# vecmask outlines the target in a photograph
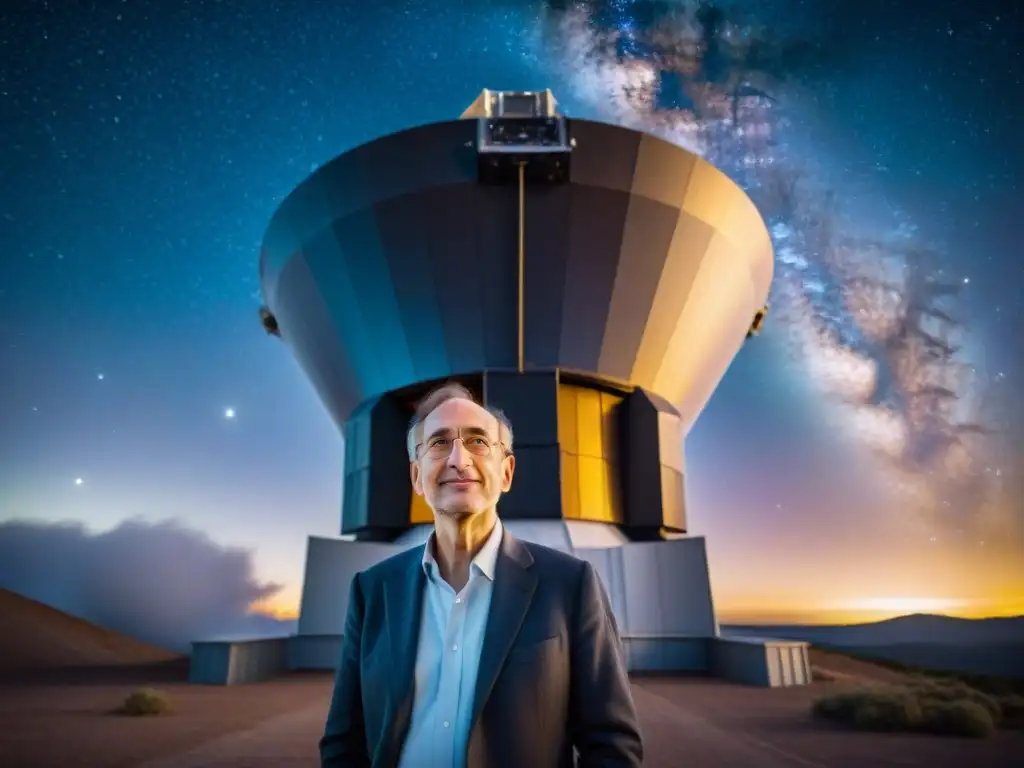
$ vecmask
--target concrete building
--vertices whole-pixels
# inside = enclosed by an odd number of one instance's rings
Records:
[[[309,537],[298,633],[289,639],[223,649],[197,644],[193,680],[213,682],[265,676],[278,668],[333,668],[338,661],[349,582],[356,572],[426,538],[433,517],[409,484],[405,434],[415,402],[429,387],[446,380],[459,381],[506,412],[514,427],[517,468],[512,491],[502,498],[498,512],[513,535],[572,553],[593,563],[609,592],[633,670],[709,673],[761,685],[805,683],[810,676],[804,644],[724,639],[718,634],[704,537],[688,535],[683,440],[739,349],[761,322],[773,272],[773,250],[764,221],[743,191],[705,160],[663,140],[628,128],[560,116],[550,92],[516,94],[484,91],[460,119],[424,125],[370,141],[318,169],[285,199],[269,224],[260,256],[264,328],[286,343],[345,437],[344,491],[339,538]]]

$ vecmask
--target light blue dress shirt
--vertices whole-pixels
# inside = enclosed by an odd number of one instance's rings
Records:
[[[433,554],[434,534],[430,536],[424,551],[423,564],[426,580],[415,667],[414,700],[409,729],[399,763],[400,768],[465,768],[471,720],[480,657],[491,603],[496,565],[503,529],[499,519],[484,545],[471,562],[468,582],[458,595],[441,576]]]

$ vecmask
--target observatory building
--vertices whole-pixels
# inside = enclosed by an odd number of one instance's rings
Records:
[[[772,279],[773,253],[769,234],[755,206],[739,187],[700,157],[661,139],[632,129],[560,115],[551,92],[483,92],[459,119],[427,124],[375,139],[318,168],[285,199],[269,223],[260,258],[264,328],[289,348],[345,438],[344,488],[338,537],[309,537],[298,633],[263,649],[195,644],[192,679],[227,682],[253,678],[271,666],[331,669],[338,663],[350,579],[355,573],[399,551],[423,542],[431,530],[432,512],[410,486],[405,436],[415,403],[428,389],[448,380],[458,381],[507,414],[514,427],[516,466],[513,488],[500,500],[499,515],[512,535],[572,553],[593,563],[609,594],[633,670],[704,672],[761,685],[796,684],[810,679],[805,644],[719,637],[704,538],[688,534],[683,440],[746,339],[758,331]]]

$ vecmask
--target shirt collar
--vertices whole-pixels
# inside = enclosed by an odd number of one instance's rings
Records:
[[[496,519],[494,527],[488,538],[471,562],[471,572],[474,566],[490,580],[494,580],[496,568],[496,564],[503,532],[503,527],[500,519]],[[435,543],[436,534],[432,532],[426,543],[422,560],[422,565],[428,577],[432,576],[432,572],[436,565],[436,560],[433,554]]]

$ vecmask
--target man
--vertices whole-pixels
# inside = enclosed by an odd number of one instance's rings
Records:
[[[512,427],[499,410],[482,408],[465,388],[450,383],[427,396],[414,415],[408,438],[412,485],[434,511],[434,530],[426,544],[403,552],[357,574],[352,581],[340,663],[320,750],[322,765],[415,768],[559,768],[574,765],[574,750],[580,766],[640,766],[642,743],[617,626],[599,578],[589,563],[549,548],[516,539],[504,530],[496,510],[500,495],[510,489],[515,466]]]

